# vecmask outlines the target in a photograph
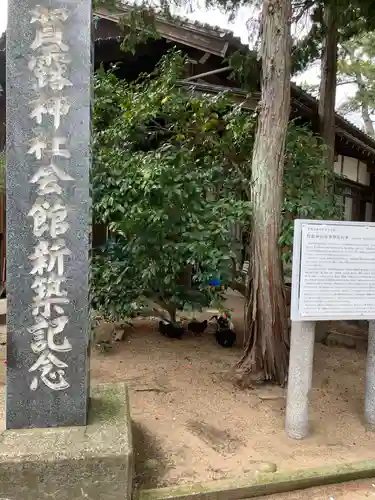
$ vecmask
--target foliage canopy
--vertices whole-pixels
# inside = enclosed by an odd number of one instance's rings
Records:
[[[374,62],[375,52],[375,32],[373,31],[352,38],[347,42],[342,44],[340,48],[340,58],[338,62],[339,81],[344,84],[349,83],[355,84],[357,89],[355,94],[346,101],[338,110],[343,114],[357,112],[361,113],[366,132],[374,137],[375,133],[371,117],[375,111],[375,66]]]
[[[250,223],[251,207],[249,196],[251,162],[256,116],[230,101],[230,95],[196,95],[179,84],[185,61],[180,52],[173,51],[162,59],[154,74],[141,76],[136,82],[128,83],[117,79],[114,71],[98,71],[95,77],[93,195],[96,221],[109,226],[112,237],[104,248],[97,251],[93,259],[93,299],[95,307],[108,316],[124,317],[140,309],[151,300],[174,316],[176,310],[187,306],[202,307],[220,298],[220,293],[207,285],[211,279],[220,277],[226,287],[233,281],[233,262],[239,255],[239,247],[234,244],[232,230],[235,223],[244,226]],[[284,219],[280,245],[290,250],[292,242],[292,219],[298,216],[317,218],[337,216],[334,196],[329,193],[318,195],[322,175],[332,180],[332,172],[323,163],[322,145],[307,127],[292,123],[289,130],[286,154]]]
[[[173,316],[176,308],[181,309],[188,304],[198,307],[208,305],[217,295],[209,285],[211,279],[219,277],[227,285],[231,282],[235,255],[231,231],[234,224],[243,222],[250,212],[250,203],[243,199],[242,192],[247,189],[247,181],[242,175],[238,165],[250,157],[254,123],[237,107],[230,106],[224,95],[216,98],[190,96],[177,85],[184,65],[184,57],[176,51],[168,57],[162,59],[154,75],[141,75],[137,82],[129,83],[118,80],[113,72],[99,71],[95,78],[93,192],[95,216],[98,222],[108,225],[113,237],[106,249],[94,258],[93,279],[94,306],[113,316],[123,316],[142,306],[142,299],[149,299],[159,304]],[[190,280],[192,267],[195,272]]]

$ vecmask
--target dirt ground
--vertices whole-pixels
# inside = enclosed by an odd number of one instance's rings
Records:
[[[283,391],[276,387],[265,387],[254,390],[242,390],[224,380],[225,373],[240,356],[240,349],[223,349],[215,343],[213,335],[208,332],[203,338],[185,337],[180,342],[163,338],[157,331],[157,324],[142,322],[133,331],[129,330],[125,342],[116,344],[111,354],[95,355],[92,364],[92,378],[97,381],[123,380],[128,382],[136,445],[138,481],[143,488],[235,476],[252,469],[257,462],[273,462],[279,470],[292,469],[373,458],[374,454],[373,437],[367,434],[362,423],[365,352],[316,344],[315,369],[311,399],[311,437],[301,442],[289,440],[284,433],[285,400]]]
[[[371,498],[375,498],[375,487],[374,480],[365,480],[367,481],[352,482],[334,486],[330,486],[305,490],[285,494],[281,494],[259,497],[251,500],[306,500],[307,497],[310,500],[362,500]]]
[[[258,468],[259,462],[272,462],[279,471],[374,458],[374,437],[366,432],[362,422],[365,363],[365,347],[363,343],[356,349],[316,344],[313,386],[311,397],[311,436],[302,442],[289,440],[284,433],[285,392],[277,387],[261,387],[255,390],[242,390],[225,379],[226,372],[241,356],[241,347],[226,349],[216,345],[212,329],[208,329],[201,338],[188,334],[180,340],[172,340],[161,336],[157,330],[157,321],[138,320],[133,328],[127,327],[123,341],[116,343],[109,353],[93,352],[91,367],[92,382],[125,381],[129,387],[136,458],[136,484],[143,488],[195,482],[237,476]],[[4,367],[0,362],[0,381],[3,381]],[[323,493],[308,498],[330,498]],[[339,492],[336,497],[342,500],[350,498]],[[291,495],[284,500],[296,500],[302,497]],[[239,325],[241,316],[238,311],[237,318]],[[351,492],[350,500],[357,499]]]

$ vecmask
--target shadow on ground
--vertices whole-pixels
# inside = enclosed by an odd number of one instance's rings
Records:
[[[154,488],[160,485],[160,481],[169,466],[170,466],[166,457],[163,453],[155,438],[151,436],[143,426],[133,421],[132,424],[132,435],[134,452],[135,470],[134,485],[136,489],[143,489]]]

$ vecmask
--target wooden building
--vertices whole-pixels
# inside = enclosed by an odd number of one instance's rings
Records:
[[[190,62],[189,73],[183,84],[196,92],[213,93],[229,90],[234,100],[244,102],[248,110],[254,110],[260,97],[259,67],[254,54],[252,83],[250,87],[251,96],[241,88],[240,82],[230,78],[232,72],[228,66],[228,58],[236,52],[249,53],[248,49],[231,32],[194,23],[184,22],[171,22],[159,17],[156,18],[156,27],[160,35],[160,39],[152,40],[140,46],[135,55],[122,52],[119,47],[122,31],[118,25],[122,14],[115,15],[101,8],[96,13],[96,37],[95,56],[96,64],[122,61],[122,76],[127,79],[133,79],[142,71],[150,72],[164,53],[174,45],[183,50],[188,55]],[[336,115],[336,155],[335,172],[343,175],[344,179],[337,182],[343,186],[344,207],[343,218],[347,220],[362,221],[375,221],[375,139],[370,137],[341,116]],[[318,104],[317,100],[292,83],[291,94],[291,118],[298,118],[310,124],[315,132],[319,133]]]
[[[229,90],[235,101],[245,102],[245,107],[251,110],[255,109],[260,96],[259,67],[255,55],[253,59],[254,70],[251,79],[251,94],[243,90],[239,81],[229,78],[232,72],[229,66],[228,58],[237,52],[249,53],[248,49],[231,32],[199,24],[182,21],[172,22],[157,16],[155,24],[160,37],[139,45],[135,53],[123,52],[120,48],[123,32],[119,25],[126,10],[115,15],[101,8],[94,13],[95,57],[95,68],[102,64],[107,68],[111,63],[120,62],[118,76],[132,81],[142,72],[151,72],[159,60],[173,45],[185,52],[189,59],[188,73],[182,84],[195,92],[214,93]],[[343,118],[336,114],[336,156],[335,171],[345,176],[337,182],[343,185],[344,207],[343,218],[348,220],[363,221],[375,221],[375,140]],[[319,126],[317,100],[292,83],[291,94],[291,118],[298,118],[304,122],[310,123],[313,130],[318,132]],[[0,45],[0,84],[4,91],[0,96],[0,150],[5,147],[5,47]],[[93,227],[93,241],[103,239],[103,228]],[[3,210],[1,210],[0,232],[4,235]],[[3,254],[4,238],[2,238],[0,254]]]

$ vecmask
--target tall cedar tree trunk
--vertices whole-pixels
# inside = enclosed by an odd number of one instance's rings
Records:
[[[283,202],[283,176],[285,143],[290,111],[291,43],[290,25],[291,21],[291,0],[263,0],[261,57],[262,61],[261,100],[259,106],[258,126],[253,150],[251,196],[253,207],[251,246],[250,282],[247,293],[245,314],[246,332],[246,344],[244,356],[237,365],[240,382],[245,386],[255,381],[271,381],[284,385],[287,379],[289,347],[289,335],[281,257],[278,242],[281,225],[281,214]]]
[[[327,147],[327,160],[328,164],[333,170],[334,166],[335,150],[335,106],[337,79],[338,33],[334,6],[326,5],[324,9],[323,20],[324,34],[323,49],[321,63],[321,78],[319,104],[319,111],[320,133],[323,140]]]

